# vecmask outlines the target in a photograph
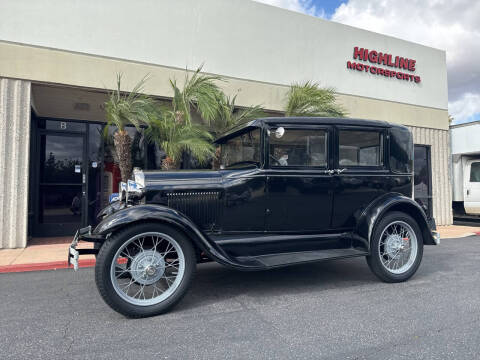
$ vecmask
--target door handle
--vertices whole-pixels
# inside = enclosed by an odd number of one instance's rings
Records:
[[[346,171],[346,168],[342,168],[344,169],[337,169],[333,170],[338,174],[340,174],[345,171]]]
[[[468,188],[466,191],[467,197],[470,193],[470,191]]]

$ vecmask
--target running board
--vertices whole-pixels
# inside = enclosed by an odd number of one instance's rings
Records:
[[[346,249],[334,249],[287,253],[263,255],[257,256],[244,256],[236,257],[235,260],[239,263],[247,267],[264,268],[269,268],[319,261],[369,255],[368,252],[351,248]]]

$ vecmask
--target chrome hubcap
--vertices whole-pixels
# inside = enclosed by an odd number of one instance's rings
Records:
[[[390,236],[387,236],[385,247],[386,245],[386,252],[389,257],[394,257],[397,252],[402,250],[405,248],[404,241],[401,237],[400,235],[388,235]],[[408,237],[406,240],[408,241]]]
[[[418,245],[416,235],[412,228],[408,223],[401,221],[395,221],[386,226],[381,235],[381,238],[379,244],[379,254],[381,262],[386,270],[394,274],[402,274],[409,270],[415,262],[418,250]]]
[[[132,276],[138,283],[146,285],[150,285],[156,282],[163,276],[165,269],[165,262],[161,254],[155,251],[151,250],[146,250],[141,252],[140,252],[134,257],[130,267]]]
[[[185,257],[181,248],[175,239],[164,233],[150,232],[137,235],[125,242],[117,251],[111,266],[110,276],[115,291],[124,300],[134,305],[145,306],[158,304],[171,296],[180,284],[185,272]]]

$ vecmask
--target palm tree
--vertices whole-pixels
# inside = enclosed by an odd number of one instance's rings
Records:
[[[235,103],[237,95],[230,97],[223,94],[218,101],[218,115],[210,122],[209,127],[211,133],[215,136],[217,136],[223,133],[228,129],[234,126],[245,123],[256,118],[264,116],[264,111],[261,105],[257,105],[236,110]]]
[[[206,163],[214,155],[213,137],[206,128],[217,118],[222,106],[220,100],[224,95],[216,83],[224,80],[221,76],[201,74],[203,64],[191,74],[187,70],[183,83],[180,87],[175,79],[170,79],[173,95],[171,105],[157,110],[147,130],[148,139],[157,143],[165,152],[167,156],[162,162],[162,168],[166,170],[178,168],[180,164],[180,160],[185,152],[189,153],[201,163]],[[199,114],[203,125],[193,123],[192,118],[194,113]]]
[[[209,132],[215,137],[219,136],[228,129],[240,124],[246,123],[251,120],[265,116],[264,111],[261,105],[257,105],[241,109],[236,109],[235,107],[236,95],[231,98],[223,93],[221,97],[218,101],[219,105],[218,113],[214,120],[209,123]],[[220,157],[220,147],[217,147],[215,151],[215,156],[213,157],[212,166],[214,169],[218,169],[220,165],[219,159]]]
[[[131,155],[132,140],[126,129],[126,125],[133,125],[138,131],[144,125],[148,124],[150,118],[149,114],[154,105],[153,99],[141,93],[147,78],[146,76],[137,83],[131,92],[125,93],[121,91],[121,85],[122,75],[117,73],[117,86],[115,90],[110,93],[108,101],[105,104],[107,123],[104,134],[108,136],[108,128],[113,125],[116,129],[113,135],[115,151],[118,159],[122,181],[125,182],[131,177],[132,167],[132,153]]]
[[[206,163],[213,156],[215,149],[212,143],[213,137],[204,127],[196,124],[189,123],[184,123],[180,120],[177,113],[171,110],[163,111],[158,110],[151,114],[149,125],[145,132],[147,140],[157,143],[163,150],[166,154],[166,158],[162,160],[162,170],[168,170],[175,169],[179,167],[180,160],[184,152],[189,152],[201,163]]]
[[[218,86],[217,82],[225,80],[221,76],[201,74],[202,66],[190,74],[187,70],[183,85],[179,86],[176,80],[170,80],[173,93],[173,98],[170,106],[157,109],[150,120],[146,133],[149,140],[157,143],[165,152],[167,156],[162,162],[162,168],[166,170],[178,168],[183,154],[188,152],[201,163],[206,163],[214,157],[215,148],[212,144],[213,136],[238,123],[250,120],[263,114],[260,106],[235,111],[235,104],[236,96],[232,98],[227,97]],[[194,124],[192,118],[195,113],[201,116],[201,124]]]
[[[347,114],[346,110],[340,105],[336,103],[336,96],[333,88],[322,88],[315,82],[308,81],[302,84],[298,83],[292,84],[287,94],[287,102],[285,110],[285,116],[314,116],[337,117],[341,117]]]
[[[203,121],[208,124],[213,121],[218,112],[219,105],[218,100],[223,94],[216,82],[225,80],[221,76],[201,74],[202,65],[190,76],[188,71],[186,71],[184,83],[182,89],[177,85],[177,81],[170,79],[170,82],[173,92],[172,106],[171,107],[177,121],[182,124],[184,123],[188,125],[192,124],[192,114],[193,110],[199,113]]]

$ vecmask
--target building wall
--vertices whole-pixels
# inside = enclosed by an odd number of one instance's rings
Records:
[[[236,105],[241,106],[262,105],[267,111],[275,113],[283,110],[289,85],[293,82],[313,81],[336,88],[338,100],[346,109],[350,117],[388,121],[411,126],[416,143],[432,145],[433,194],[434,214],[438,224],[451,224],[451,193],[448,172],[448,96],[445,52],[399,39],[246,0],[102,0],[67,1],[63,0],[17,0],[0,2],[0,82],[0,172],[0,204],[7,204],[0,208],[0,247],[20,247],[26,244],[28,180],[28,157],[31,95],[30,84],[49,84],[102,91],[115,89],[116,73],[124,73],[122,89],[128,91],[148,73],[150,77],[145,88],[146,93],[165,99],[172,96],[168,79],[175,78],[182,82],[185,68],[194,69],[204,62],[204,72],[224,76],[227,81],[219,84],[228,95],[238,95]],[[414,73],[423,79],[419,83],[372,75],[367,72],[347,69],[347,61],[353,61],[354,46],[362,47],[417,60]]]
[[[62,0],[17,0],[0,2],[0,40],[40,46],[170,67],[178,69],[193,69],[203,63],[206,72],[253,81],[284,85],[308,80],[320,82],[324,86],[334,86],[340,94],[366,97],[446,110],[448,101],[446,62],[445,51],[432,48],[388,36],[247,0],[101,0],[66,1]],[[353,50],[355,46],[417,60],[414,74],[422,77],[419,83],[372,75],[368,72],[347,69],[347,61],[353,60]]]
[[[173,96],[168,78],[176,78],[181,82],[185,75],[184,70],[162,66],[63,51],[9,43],[0,41],[0,76],[13,78],[26,79],[36,82],[60,84],[102,90],[115,88],[116,73],[124,73],[123,88],[128,91],[146,74],[150,76],[145,88],[146,93],[165,98]],[[384,120],[400,124],[448,130],[448,113],[446,109],[433,108],[394,101],[388,101],[367,97],[339,94],[338,99],[345,107],[350,117],[377,120]],[[234,78],[227,78],[227,82],[219,83],[228,95],[238,94],[236,105],[241,106],[248,106],[260,104],[267,110],[280,111],[284,109],[288,89],[287,85]]]
[[[0,200],[0,248],[8,248],[25,247],[27,238],[28,188],[29,160],[30,130],[30,107],[31,83],[27,81],[0,78]]]
[[[432,186],[433,206],[433,214],[437,225],[449,225],[453,223],[452,204],[452,197],[451,178],[450,165],[449,136],[448,131],[444,130],[415,127],[409,127],[412,132],[415,144],[431,145]]]

